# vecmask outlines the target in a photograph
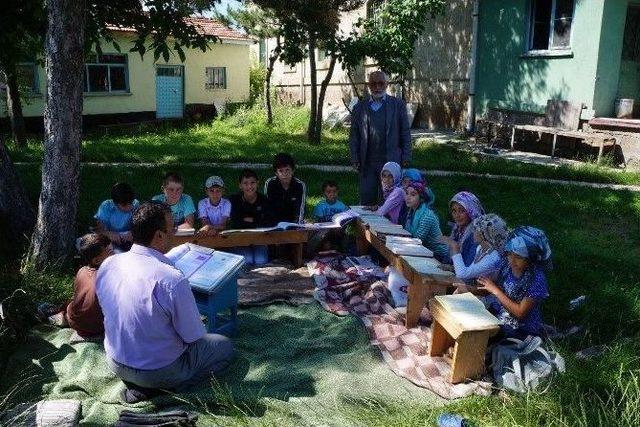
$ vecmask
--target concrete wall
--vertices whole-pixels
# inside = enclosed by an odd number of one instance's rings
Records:
[[[415,45],[414,68],[409,74],[407,100],[418,103],[418,111],[414,124],[421,127],[436,128],[460,128],[464,125],[468,87],[468,69],[470,56],[472,0],[455,0],[447,3],[446,15],[430,20],[423,35]],[[308,104],[310,91],[309,66],[307,60],[292,69],[279,62],[275,65],[272,82],[281,99],[291,102]],[[354,94],[346,74],[338,63],[335,68],[327,95],[326,103],[340,106],[349,101]],[[365,15],[365,6],[341,17],[340,28],[346,33],[350,32],[355,21]],[[356,72],[355,81],[361,93],[365,91],[365,79],[369,72],[378,68],[372,61],[368,61]],[[324,78],[329,63],[328,59],[319,63],[318,70],[318,83]],[[274,47],[274,40],[267,40],[268,50]],[[256,59],[258,50],[257,44],[252,50]],[[390,87],[390,93],[395,94],[395,87]]]
[[[175,54],[166,62],[161,59],[156,63],[153,60],[153,52],[147,52],[142,60],[136,52],[127,52],[132,46],[133,35],[123,32],[115,37],[123,52],[127,54],[128,60],[129,93],[115,94],[84,93],[83,115],[116,114],[156,111],[156,91],[155,68],[157,64],[184,65],[184,104],[242,102],[249,98],[249,79],[250,61],[249,44],[227,42],[212,44],[211,49],[204,52],[197,50],[185,50],[186,59],[183,64]],[[23,106],[24,117],[35,117],[42,116],[43,112],[46,77],[43,68],[38,68],[39,76],[40,95],[28,97]],[[205,89],[205,67],[226,67],[227,89]],[[103,53],[114,53],[115,51],[110,44],[103,43]],[[6,105],[0,105],[0,117],[6,117]],[[4,103],[6,98],[2,98],[0,102]]]
[[[572,28],[571,49],[568,55],[557,57],[527,55],[528,33],[530,2],[526,0],[514,0],[507,2],[500,0],[483,0],[481,4],[479,28],[479,43],[477,103],[478,113],[483,116],[489,107],[494,107],[538,113],[543,113],[548,99],[559,99],[585,103],[584,119],[600,112],[595,108],[602,108],[602,102],[595,103],[594,96],[599,67],[598,48],[601,44],[605,0],[577,0]]]

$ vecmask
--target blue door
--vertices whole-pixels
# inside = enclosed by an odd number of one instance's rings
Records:
[[[169,66],[163,65],[156,68],[156,117],[160,119],[167,118],[183,118],[183,66]]]

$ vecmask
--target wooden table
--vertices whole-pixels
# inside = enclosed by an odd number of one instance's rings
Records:
[[[388,249],[382,239],[372,233],[366,225],[359,219],[355,221],[356,237],[356,244],[357,250],[360,255],[366,254],[368,247],[371,246],[376,249],[379,253],[409,281],[407,308],[405,322],[407,328],[416,327],[422,310],[428,300],[434,295],[446,293],[447,288],[451,287],[453,283],[459,281],[455,279],[455,276],[448,275],[439,275],[433,274],[425,275],[418,272],[405,261],[402,257],[395,254]]]
[[[173,236],[171,248],[186,243],[191,243],[206,247],[215,249],[235,247],[242,247],[256,245],[267,245],[288,244],[292,244],[292,262],[296,268],[302,267],[304,260],[303,258],[304,252],[303,248],[309,237],[309,230],[275,230],[266,232],[247,231],[211,236],[200,236],[196,235],[184,236]]]
[[[431,342],[429,346],[429,356],[442,356],[450,346],[454,345],[450,382],[454,384],[480,376],[485,371],[485,353],[489,338],[498,333],[500,327],[497,319],[487,311],[484,316],[479,315],[471,320],[461,317],[455,313],[450,311],[439,301],[441,297],[432,299],[429,304],[433,320]],[[479,300],[478,304],[486,311]]]

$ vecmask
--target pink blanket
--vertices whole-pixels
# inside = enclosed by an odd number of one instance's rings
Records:
[[[463,397],[473,394],[486,395],[491,394],[491,382],[473,381],[452,385],[448,380],[451,371],[449,362],[443,357],[430,357],[427,353],[427,347],[431,334],[428,310],[424,309],[418,326],[408,330],[404,325],[404,316],[392,306],[392,300],[386,285],[384,272],[372,263],[368,257],[355,257],[333,256],[317,258],[307,264],[316,286],[314,297],[327,311],[340,316],[352,314],[358,317],[364,324],[370,339],[370,343],[379,349],[384,360],[393,372],[419,386],[426,388],[447,399]]]

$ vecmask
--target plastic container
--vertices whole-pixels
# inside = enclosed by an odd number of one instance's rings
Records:
[[[616,118],[632,118],[633,114],[635,100],[627,98],[616,99],[615,106],[615,112]]]

